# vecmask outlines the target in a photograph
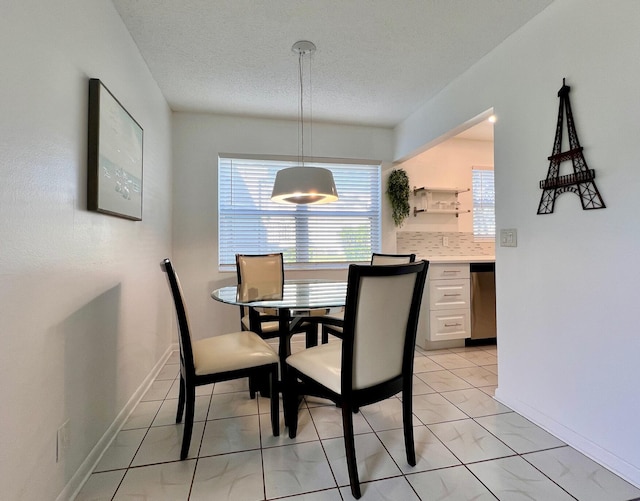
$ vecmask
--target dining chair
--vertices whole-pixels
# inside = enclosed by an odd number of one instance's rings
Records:
[[[307,349],[287,357],[284,373],[284,395],[285,423],[289,428],[289,437],[294,438],[297,433],[298,408],[300,395],[312,395],[328,398],[341,408],[347,464],[352,494],[356,499],[361,496],[357,465],[353,424],[353,412],[360,407],[383,400],[402,392],[403,425],[407,462],[414,467],[416,463],[412,421],[412,374],[418,316],[429,262],[423,261],[399,265],[351,265],[349,269],[344,322],[344,334],[342,340]]]
[[[161,268],[166,274],[175,306],[180,350],[180,383],[176,423],[181,423],[184,412],[185,419],[180,459],[184,460],[187,456],[192,435],[195,406],[195,388],[202,385],[246,377],[260,378],[267,381],[271,389],[276,387],[278,376],[278,356],[268,343],[251,331],[235,332],[193,341],[191,337],[186,306],[178,277],[170,260],[165,258],[161,263]],[[271,398],[271,420],[273,436],[279,436],[279,398]]]
[[[319,321],[322,323],[321,334],[321,342],[326,345],[330,334],[338,338],[342,338],[344,311],[333,314],[326,315]],[[371,265],[379,265],[400,264],[411,263],[415,262],[416,254],[394,254],[372,253]]]
[[[284,284],[284,266],[282,253],[256,255],[236,254],[236,263],[238,290],[244,301],[250,301],[281,296]],[[241,329],[256,332],[263,340],[281,336],[278,311],[274,309],[240,306]],[[306,347],[317,346],[318,328],[317,323],[303,321],[290,330],[288,334],[305,333]]]

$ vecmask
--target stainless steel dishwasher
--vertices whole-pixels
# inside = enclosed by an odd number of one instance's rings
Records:
[[[486,262],[482,263],[470,263],[471,310],[471,336],[466,343],[467,345],[495,343],[497,337],[496,320],[495,266],[493,262],[489,263]]]

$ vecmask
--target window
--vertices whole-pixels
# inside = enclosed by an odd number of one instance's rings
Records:
[[[248,156],[238,157],[225,155],[219,157],[218,169],[219,221],[219,263],[221,271],[235,269],[235,253],[257,254],[282,252],[288,267],[302,269],[331,267],[350,262],[369,262],[372,252],[380,252],[380,200],[381,196],[380,165],[376,163],[337,163],[305,161],[305,166],[325,167],[332,171],[339,197],[337,202],[318,205],[294,205],[273,203],[270,198],[277,170],[298,165],[296,157],[262,159]]]
[[[490,168],[472,167],[472,174],[473,214],[473,231],[475,239],[480,239],[495,240],[495,200],[494,177],[494,171]]]

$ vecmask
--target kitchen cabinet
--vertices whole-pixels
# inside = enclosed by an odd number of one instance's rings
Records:
[[[470,301],[470,271],[469,263],[431,263],[430,265],[423,295],[416,342],[421,348],[430,349],[436,347],[432,343],[442,341],[462,340],[470,337],[471,331],[470,320],[471,316]]]
[[[420,213],[443,214],[455,214],[457,218],[460,213],[469,213],[471,210],[461,210],[458,200],[458,194],[470,191],[469,189],[447,188],[431,188],[423,187],[421,188],[414,188],[413,192],[414,198],[414,207],[413,211],[414,217]]]

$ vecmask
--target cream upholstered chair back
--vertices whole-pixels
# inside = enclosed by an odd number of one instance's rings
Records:
[[[415,254],[390,254],[372,253],[371,264],[374,265],[381,265],[402,264],[415,262],[416,256]]]
[[[243,301],[251,301],[261,299],[276,298],[282,295],[284,280],[284,272],[283,257],[282,253],[273,253],[275,254],[255,255],[236,255],[237,274],[238,284],[241,285],[239,292]]]
[[[253,301],[261,299],[274,299],[282,296],[284,283],[284,274],[283,253],[271,253],[273,254],[253,255],[236,254],[236,265],[238,285],[238,295],[240,300],[245,301]],[[248,319],[248,308],[241,307],[241,316]],[[261,312],[273,315],[278,314],[274,310],[261,310]]]
[[[345,356],[352,356],[352,364],[345,363],[343,358],[343,372],[351,366],[351,383],[354,390],[365,388],[402,376],[404,371],[411,372],[418,316],[426,274],[427,264],[422,261],[416,264],[357,267],[360,271],[356,283],[352,284],[351,270],[345,317],[344,332]],[[343,379],[343,394],[347,380]]]

